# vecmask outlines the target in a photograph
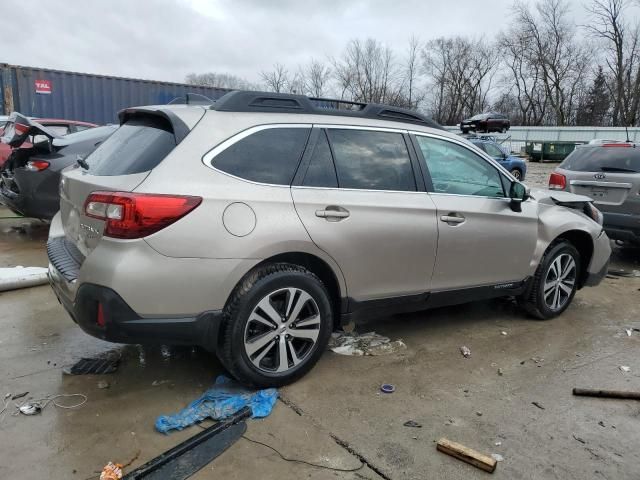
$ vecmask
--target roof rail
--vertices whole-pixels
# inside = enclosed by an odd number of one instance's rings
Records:
[[[196,93],[186,93],[185,96],[176,97],[167,104],[171,105],[175,104],[198,105],[203,105],[207,106],[212,105],[216,102],[215,101],[204,95]]]
[[[439,129],[444,128],[431,119],[415,111],[387,105],[347,101],[343,100],[307,97],[302,95],[267,92],[245,91],[238,90],[227,93],[211,105],[210,109],[218,111],[233,112],[291,113],[348,116],[417,124]]]

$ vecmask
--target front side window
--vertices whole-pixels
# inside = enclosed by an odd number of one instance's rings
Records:
[[[403,135],[395,132],[372,131],[349,129],[329,129],[328,132],[334,156],[334,160],[340,188],[400,191],[416,191],[415,179],[408,150]]]
[[[500,174],[491,164],[465,147],[449,141],[423,136],[416,136],[417,140],[432,180],[434,193],[439,193],[493,197],[505,197]]]
[[[309,136],[310,128],[286,128],[269,128],[258,131],[236,142],[217,155],[213,160],[212,165],[222,171],[247,180],[263,183],[282,185],[290,185]]]

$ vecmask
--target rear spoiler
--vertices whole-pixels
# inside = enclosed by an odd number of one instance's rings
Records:
[[[189,134],[190,130],[188,126],[174,113],[170,110],[161,109],[150,107],[134,107],[124,109],[118,112],[118,115],[121,125],[132,118],[138,116],[155,116],[160,117],[168,121],[172,128],[177,145]]]
[[[3,136],[0,139],[1,142],[7,144],[12,147],[16,148],[22,145],[30,135],[44,135],[51,140],[61,138],[60,136],[33,120],[17,112],[13,112],[10,116],[4,128]]]

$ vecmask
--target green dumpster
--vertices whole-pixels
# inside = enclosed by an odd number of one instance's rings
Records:
[[[563,161],[577,146],[583,142],[556,141],[548,142],[538,142],[532,141],[530,142],[526,142],[525,150],[531,161],[537,162],[554,161]]]

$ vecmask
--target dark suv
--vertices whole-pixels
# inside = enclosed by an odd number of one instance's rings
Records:
[[[604,216],[604,228],[609,238],[640,244],[640,145],[628,142],[611,142],[590,144],[577,147],[552,173],[549,180],[549,189],[562,190],[591,197]]]

